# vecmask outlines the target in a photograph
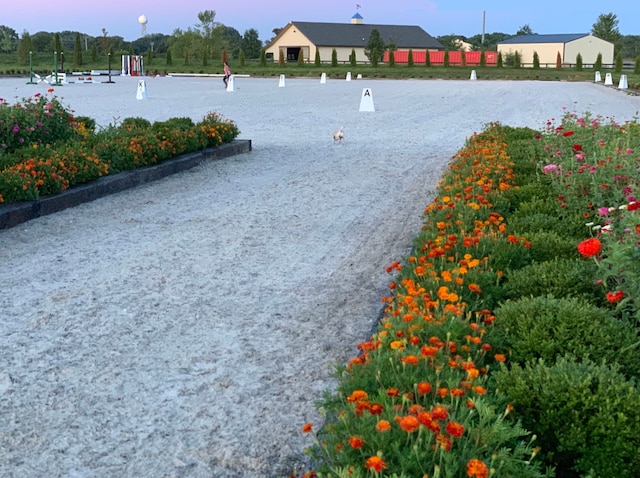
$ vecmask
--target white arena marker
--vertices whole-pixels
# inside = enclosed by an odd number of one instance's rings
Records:
[[[321,84],[325,84],[326,82],[326,73],[322,73],[320,81]]]
[[[362,74],[358,74],[357,77],[357,79],[362,79]]]
[[[351,81],[351,72],[347,72],[346,79],[346,81]]]
[[[279,83],[278,87],[285,87],[285,75],[283,74],[280,75]]]
[[[226,90],[228,92],[233,92],[234,90],[234,77],[235,76],[231,75],[228,80],[228,82]]]
[[[624,74],[620,77],[618,89],[627,89],[628,87],[627,75],[625,74]]]
[[[606,73],[605,80],[604,84],[608,86],[614,85],[613,84],[612,77],[611,73]]]
[[[600,71],[596,71],[595,74],[595,82],[601,82],[602,80]]]
[[[470,80],[477,80],[477,77],[476,70],[472,70],[470,78]]]
[[[374,112],[375,110],[373,101],[372,92],[371,88],[363,88],[359,112]]]
[[[138,80],[138,85],[136,99],[141,100],[143,99],[147,99],[147,93],[145,80]]]

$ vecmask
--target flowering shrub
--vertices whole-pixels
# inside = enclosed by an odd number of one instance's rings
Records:
[[[472,138],[453,159],[439,186],[437,196],[425,211],[426,221],[416,240],[413,255],[389,265],[391,295],[384,298],[386,312],[374,336],[358,346],[361,354],[337,370],[338,387],[319,404],[327,422],[317,431],[308,423],[302,429],[315,438],[309,452],[317,461],[318,469],[302,476],[408,476],[553,476],[555,466],[561,476],[633,476],[637,469],[639,392],[627,377],[637,376],[637,334],[627,317],[637,317],[639,287],[637,192],[640,131],[634,121],[621,126],[611,120],[566,114],[558,127],[552,119],[542,132],[514,131],[493,123]],[[594,228],[590,239],[585,223]],[[607,364],[589,362],[592,356]],[[542,353],[549,363],[536,360]],[[573,359],[558,358],[568,352]]]
[[[237,125],[215,113],[210,113],[197,123],[188,118],[176,118],[152,124],[143,118],[125,119],[119,126],[113,125],[96,133],[92,121],[86,117],[75,121],[71,112],[66,110],[55,96],[48,98],[37,95],[11,107],[6,101],[0,99],[0,202],[31,200],[43,195],[55,194],[73,185],[94,180],[102,176],[158,163],[176,156],[233,141],[239,133]]]
[[[43,145],[66,141],[76,135],[74,128],[75,124],[73,112],[68,110],[53,93],[53,88],[49,88],[47,95],[36,94],[32,97],[26,98],[12,106],[4,99],[0,98],[0,157],[10,154],[21,148],[37,145]]]

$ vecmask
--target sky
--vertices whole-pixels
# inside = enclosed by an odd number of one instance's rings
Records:
[[[453,34],[469,37],[483,33],[483,16],[485,33],[515,34],[523,25],[529,25],[535,34],[589,33],[600,14],[614,13],[619,21],[618,28],[622,35],[640,35],[640,1],[613,2],[579,1],[538,0],[534,2],[523,2],[516,0],[458,0],[454,1],[406,0],[356,0],[352,2],[343,0],[233,0],[222,2],[207,0],[182,0],[175,2],[152,0],[27,0],[28,10],[24,1],[2,0],[0,11],[0,24],[12,28],[21,36],[25,30],[32,35],[38,32],[78,31],[95,37],[102,36],[103,29],[111,36],[121,36],[127,41],[134,41],[142,36],[142,25],[138,22],[141,15],[147,17],[146,34],[159,33],[170,35],[177,28],[185,30],[198,24],[198,13],[209,9],[216,12],[215,20],[242,33],[249,29],[257,29],[260,40],[267,41],[273,37],[272,29],[284,27],[289,21],[307,21],[347,23],[356,12],[363,16],[366,24],[418,25],[434,37]]]

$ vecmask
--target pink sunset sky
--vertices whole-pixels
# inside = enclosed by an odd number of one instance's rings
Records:
[[[600,2],[541,0],[534,2],[522,2],[511,0],[461,0],[457,1],[401,0],[361,0],[357,2],[346,2],[342,0],[234,0],[223,2],[213,2],[202,0],[182,0],[175,2],[147,0],[24,0],[3,0],[0,10],[0,24],[12,28],[21,36],[24,30],[33,35],[38,32],[78,31],[93,36],[101,36],[103,27],[110,36],[120,36],[129,42],[141,37],[142,29],[137,19],[144,14],[148,20],[146,34],[157,33],[170,34],[177,28],[185,30],[196,25],[198,12],[214,9],[217,21],[242,33],[251,28],[257,29],[261,41],[272,39],[272,29],[284,26],[290,21],[347,22],[358,11],[368,24],[389,24],[418,25],[434,36],[453,34],[471,36],[482,33],[483,12],[486,12],[485,31],[512,34],[527,23],[535,33],[544,34],[563,33],[588,33],[600,14],[614,13],[619,21],[618,28],[623,35],[640,35],[640,1]]]

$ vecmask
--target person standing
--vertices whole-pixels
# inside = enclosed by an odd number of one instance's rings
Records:
[[[225,60],[224,65],[224,72],[223,81],[225,86],[225,90],[228,86],[228,82],[231,75],[230,69],[227,62]]]

